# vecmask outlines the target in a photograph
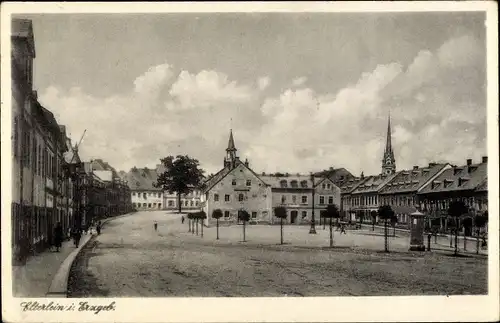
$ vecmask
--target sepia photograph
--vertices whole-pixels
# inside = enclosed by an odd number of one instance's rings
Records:
[[[89,312],[85,319],[99,320],[127,309],[121,299],[182,301],[194,298],[222,302],[244,298],[250,310],[253,300],[278,299],[306,311],[308,302],[317,297],[354,300],[372,296],[388,309],[386,297],[396,297],[410,305],[416,295],[442,302],[453,296],[486,296],[489,319],[498,301],[498,150],[498,57],[487,52],[498,45],[489,43],[492,17],[484,5],[476,10],[345,10],[280,10],[219,10],[205,6],[200,10],[182,10],[85,12],[83,4],[68,11],[15,10],[2,18],[2,45],[10,47],[10,59],[2,60],[2,126],[10,132],[2,131],[2,193],[2,228],[2,252],[11,284],[3,286],[17,315],[62,312]],[[351,318],[364,311],[362,303],[351,303]],[[327,303],[316,310],[329,312]],[[298,321],[316,321],[303,315]],[[184,305],[186,313],[197,309]]]

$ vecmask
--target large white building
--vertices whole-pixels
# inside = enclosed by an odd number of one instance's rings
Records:
[[[340,189],[328,178],[309,175],[292,175],[284,174],[279,176],[265,175],[259,175],[250,168],[248,160],[242,162],[237,155],[233,135],[231,130],[224,160],[224,167],[206,182],[202,197],[202,206],[208,217],[207,223],[213,222],[211,216],[214,210],[220,209],[224,216],[218,221],[227,222],[238,222],[238,211],[245,210],[251,215],[251,223],[273,223],[279,221],[274,216],[274,208],[278,206],[285,206],[288,216],[285,223],[296,224],[310,223],[314,211],[315,219],[319,221],[319,216],[328,204],[334,204],[340,207]]]

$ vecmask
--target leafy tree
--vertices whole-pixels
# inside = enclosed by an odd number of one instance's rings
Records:
[[[171,194],[176,193],[178,201],[178,212],[182,213],[181,195],[190,193],[194,188],[198,188],[202,186],[204,177],[204,171],[199,166],[199,161],[186,155],[179,155],[174,158],[172,155],[161,159],[161,163],[165,166],[165,171],[159,175],[157,181],[154,185],[156,187],[160,187]]]
[[[281,240],[280,238],[281,244],[283,244],[283,219],[286,219],[287,217],[287,212],[286,208],[282,206],[279,206],[274,209],[275,216],[280,219],[280,228]]]
[[[222,211],[219,209],[215,209],[212,214],[212,218],[216,219],[217,237],[216,239],[219,240],[219,220],[223,215]]]
[[[334,218],[338,219],[340,217],[340,213],[338,208],[337,205],[333,204],[328,204],[330,205],[327,205],[326,211],[324,214],[324,218],[328,218],[330,219],[329,223],[330,243],[330,247],[333,247],[333,236],[332,223],[332,219]]]
[[[477,214],[474,219],[474,224],[476,228],[477,239],[476,252],[478,255],[479,253],[479,247],[480,243],[479,243],[481,232],[481,228],[485,227],[488,220],[488,214],[486,210],[483,214]]]
[[[376,222],[377,216],[377,211],[373,210],[370,213],[370,215],[372,219],[372,231],[374,231],[374,227]]]
[[[459,223],[459,219],[460,217],[468,212],[468,209],[464,202],[459,200],[455,200],[457,201],[452,201],[449,205],[448,211],[448,215],[455,219],[455,246],[454,255],[458,255],[458,239]]]
[[[378,212],[379,218],[384,220],[384,240],[385,252],[389,252],[388,243],[388,221],[392,219],[394,216],[394,212],[391,207],[390,205],[383,205],[379,207]]]
[[[242,221],[243,223],[243,242],[247,241],[246,240],[246,221],[247,223],[250,219],[250,214],[245,210],[240,210],[238,213],[238,220]]]

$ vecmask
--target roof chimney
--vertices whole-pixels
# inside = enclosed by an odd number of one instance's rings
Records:
[[[472,163],[472,159],[467,159],[466,162],[467,162],[467,166],[470,166]]]
[[[488,157],[487,156],[483,156],[482,159],[482,163],[487,163],[488,159]]]
[[[418,170],[418,166],[413,166],[413,170]]]

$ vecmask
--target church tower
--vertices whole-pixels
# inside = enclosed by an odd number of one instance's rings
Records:
[[[396,167],[393,149],[392,150],[391,131],[391,123],[390,114],[389,114],[387,131],[386,144],[386,145],[382,162],[382,174],[387,175],[394,174],[396,171]]]
[[[228,147],[226,149],[226,156],[224,160],[224,167],[227,167],[234,168],[236,160],[238,159],[236,155],[237,150],[235,147],[232,129],[231,129],[228,143]]]

